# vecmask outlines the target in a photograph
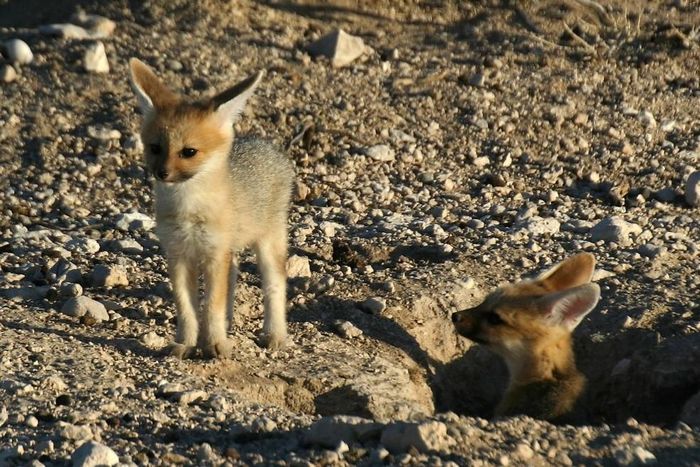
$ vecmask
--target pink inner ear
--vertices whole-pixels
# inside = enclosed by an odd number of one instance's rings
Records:
[[[572,331],[580,322],[596,305],[600,295],[600,288],[595,284],[587,284],[576,288],[557,293],[544,297],[547,314],[547,319],[551,324],[564,326]]]
[[[568,322],[580,319],[581,315],[587,310],[587,306],[591,300],[587,300],[579,296],[575,296],[570,299],[562,308],[561,314],[561,318],[562,322]]]

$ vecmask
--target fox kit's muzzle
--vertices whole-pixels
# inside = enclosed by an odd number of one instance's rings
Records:
[[[451,318],[457,332],[462,336],[478,343],[485,343],[483,338],[479,337],[479,325],[478,312],[473,308],[456,312],[452,314]]]

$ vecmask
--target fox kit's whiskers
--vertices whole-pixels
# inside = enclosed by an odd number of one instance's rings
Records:
[[[265,308],[262,339],[266,346],[276,348],[284,345],[286,337],[286,293],[287,219],[294,168],[288,158],[275,146],[259,140],[234,140],[233,124],[263,76],[258,73],[207,101],[188,102],[162,84],[149,67],[133,58],[130,63],[132,83],[144,116],[142,128],[146,165],[157,180],[155,188],[157,231],[167,256],[178,316],[177,330],[172,354],[187,358],[197,347],[207,356],[226,356],[229,349],[227,334],[233,315],[233,291],[237,273],[236,256],[239,250],[251,246],[255,249],[262,272]],[[200,311],[197,283],[200,272],[204,279],[205,295]]]
[[[453,321],[458,332],[464,336],[487,346],[503,357],[509,370],[510,380],[504,397],[496,410],[497,415],[524,414],[546,419],[555,419],[570,412],[585,386],[585,378],[576,368],[572,344],[571,332],[596,305],[600,296],[600,290],[597,284],[590,283],[595,265],[594,256],[584,253],[569,258],[535,279],[502,286],[490,295],[479,306],[453,314]]]

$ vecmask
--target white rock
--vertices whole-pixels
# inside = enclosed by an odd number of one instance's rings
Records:
[[[223,396],[218,394],[211,397],[208,402],[209,406],[216,411],[223,412],[225,413],[229,411],[231,406],[227,399]]]
[[[116,265],[109,266],[102,264],[97,264],[91,274],[92,284],[99,287],[106,287],[125,286],[129,284],[127,273],[123,267]]]
[[[537,216],[533,216],[527,220],[525,225],[528,232],[534,235],[553,234],[559,232],[561,226],[560,222],[553,218],[544,218]]]
[[[59,422],[59,435],[64,439],[76,441],[88,440],[93,438],[93,433],[91,429],[88,425],[75,425],[70,423],[64,422]]]
[[[2,427],[6,422],[8,418],[8,413],[6,408],[4,405],[0,405],[0,427]]]
[[[42,386],[45,389],[51,389],[60,392],[65,391],[68,387],[68,386],[61,377],[57,376],[49,376],[44,382]]]
[[[202,443],[196,451],[196,455],[198,460],[200,464],[210,464],[215,463],[216,459],[216,455],[213,450],[211,446],[207,443]]]
[[[2,64],[4,65],[0,65],[0,81],[5,83],[9,83],[15,81],[17,77],[16,71],[11,65],[7,64]]]
[[[523,460],[529,460],[534,456],[534,452],[532,448],[528,445],[524,443],[520,443],[515,447],[515,452],[516,456]]]
[[[669,132],[673,131],[676,127],[677,123],[673,120],[663,120],[661,123],[660,129],[664,132]]]
[[[356,442],[361,441],[379,433],[381,425],[370,420],[359,417],[346,415],[337,415],[331,416],[323,417],[312,424],[304,436],[305,442],[309,444],[317,445],[331,449],[335,449],[341,442],[352,444]]]
[[[16,63],[22,65],[31,63],[33,60],[33,54],[27,43],[19,39],[12,39],[7,41],[4,43],[8,58],[11,63]]]
[[[633,450],[635,456],[637,460],[643,464],[651,464],[656,462],[656,458],[654,454],[641,446],[636,446]]]
[[[628,222],[617,216],[604,219],[591,228],[590,233],[591,241],[596,242],[602,240],[610,242],[614,242],[623,244],[628,243],[630,234],[638,235],[642,232],[642,228],[636,224]]]
[[[104,305],[101,303],[85,296],[78,296],[70,299],[66,301],[61,309],[61,312],[69,316],[78,317],[82,317],[86,315],[94,319],[98,322],[109,320],[109,316]]]
[[[369,157],[375,160],[383,162],[395,161],[395,153],[393,149],[388,145],[384,144],[380,144],[367,148],[364,153]]]
[[[334,322],[334,327],[338,334],[343,337],[351,339],[359,336],[363,334],[363,331],[355,326],[351,322],[343,320],[338,320]]]
[[[89,45],[85,51],[83,60],[83,64],[86,71],[98,73],[108,73],[110,68],[105,50],[104,44],[98,41]]]
[[[113,21],[103,16],[91,14],[88,14],[82,11],[79,11],[72,16],[71,21],[89,30],[91,37],[96,38],[104,38],[110,36],[116,28],[116,23]]]
[[[152,230],[155,226],[155,220],[143,213],[136,212],[134,213],[125,213],[120,215],[116,220],[116,227],[121,230],[126,231],[133,230],[131,231],[142,229],[148,231]]]
[[[394,453],[400,453],[407,452],[412,447],[416,448],[419,452],[443,451],[447,450],[455,441],[447,435],[447,428],[444,423],[436,421],[425,421],[427,422],[415,423],[397,422],[386,427],[383,431],[381,437],[381,444]]]
[[[91,37],[90,32],[83,27],[68,23],[58,23],[54,24],[42,25],[38,28],[39,33],[50,36],[63,38],[64,39],[86,39]]]
[[[168,341],[167,339],[159,335],[156,332],[152,331],[143,335],[139,340],[143,345],[149,348],[154,349],[159,349],[163,348],[167,345]]]
[[[313,56],[323,55],[329,58],[333,67],[344,67],[364,54],[367,49],[362,39],[358,37],[350,35],[340,29],[336,29],[320,38],[308,46],[307,49]]]
[[[140,243],[135,240],[130,238],[118,240],[112,243],[112,247],[114,250],[122,252],[128,254],[138,254],[143,252],[144,248]]]
[[[93,467],[112,466],[119,463],[119,458],[113,450],[107,446],[93,441],[88,441],[75,450],[71,457],[72,465],[75,467]]]
[[[67,242],[65,246],[68,250],[72,252],[76,251],[80,253],[83,253],[91,255],[97,253],[100,249],[100,244],[96,240],[89,238],[74,238]]]
[[[293,255],[288,258],[286,265],[287,275],[291,278],[295,278],[310,277],[311,273],[309,259],[306,257],[297,255]]]
[[[700,171],[693,171],[688,177],[685,188],[685,198],[687,203],[691,206],[696,207],[700,207]]]
[[[88,137],[89,136],[100,141],[105,141],[118,140],[121,138],[121,134],[118,130],[105,127],[101,126],[96,126],[92,125],[87,128]]]
[[[365,300],[358,305],[364,311],[371,314],[379,314],[383,312],[386,308],[386,300],[380,297],[372,297]]]
[[[614,454],[615,461],[621,466],[632,465],[647,465],[656,463],[656,458],[653,453],[640,446],[626,446],[615,451]]]
[[[343,227],[335,222],[324,221],[319,224],[320,231],[321,230],[327,238],[332,238],[336,235],[336,231]]]
[[[651,112],[647,111],[641,111],[638,116],[640,122],[648,128],[655,128],[657,124],[656,120],[654,116]]]
[[[474,159],[472,163],[474,165],[477,167],[482,168],[486,166],[490,163],[490,159],[486,156],[482,156]]]
[[[180,383],[171,383],[166,381],[162,381],[158,383],[158,387],[156,393],[157,396],[162,397],[170,397],[180,392],[184,392],[184,385]]]
[[[175,397],[180,405],[188,405],[200,400],[208,399],[208,395],[205,391],[199,390],[187,390],[189,391],[184,391],[175,395]]]
[[[271,419],[265,416],[261,416],[254,420],[251,426],[254,432],[264,433],[265,432],[271,432],[277,429],[277,424]]]

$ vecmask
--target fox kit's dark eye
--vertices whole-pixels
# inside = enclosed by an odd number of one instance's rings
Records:
[[[495,325],[500,325],[505,323],[503,320],[497,313],[493,312],[488,312],[485,317],[487,322],[492,325],[497,326]]]
[[[193,148],[192,148],[187,147],[182,149],[181,153],[181,157],[184,158],[190,158],[194,156],[198,153],[198,150]]]
[[[149,146],[151,154],[157,155],[161,153],[161,146],[158,144],[152,144]]]

